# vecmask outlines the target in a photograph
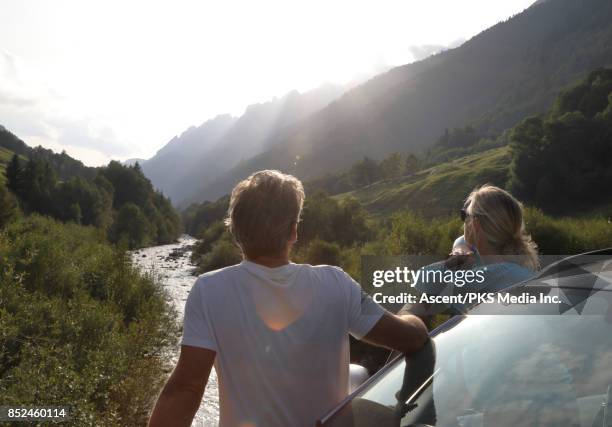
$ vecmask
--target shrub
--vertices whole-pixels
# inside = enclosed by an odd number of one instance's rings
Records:
[[[239,264],[242,260],[242,256],[239,249],[232,242],[227,239],[222,239],[213,244],[211,251],[202,256],[197,263],[199,272],[202,273],[215,270],[232,265]]]
[[[47,218],[33,216],[10,223],[0,234],[0,351],[0,399],[4,404],[69,405],[73,408],[73,425],[143,425],[164,379],[165,359],[170,347],[176,345],[176,318],[160,286],[149,277],[142,276],[132,265],[124,252],[106,243],[103,230],[72,224],[62,224]]]
[[[545,215],[542,211],[534,208],[527,208],[525,217],[527,230],[537,244],[541,254],[552,255],[568,255],[581,253],[612,246],[612,224],[608,219],[601,217],[556,218]]]
[[[352,197],[339,201],[326,195],[325,193],[320,192],[306,198],[302,217],[302,221],[298,227],[298,245],[306,245],[313,240],[318,239],[330,242],[335,242],[343,246],[348,246],[365,242],[371,237],[372,231],[367,221],[367,214],[358,201]]]
[[[323,264],[336,266],[342,264],[341,259],[341,250],[337,243],[330,243],[317,239],[310,243],[306,251],[306,261],[312,265],[319,265]]]
[[[192,253],[192,262],[196,263],[211,250],[215,242],[216,242],[222,238],[231,242],[231,236],[222,221],[218,221],[202,231],[201,237],[197,242]]]
[[[463,234],[462,224],[459,219],[437,219],[427,220],[420,216],[410,212],[404,212],[395,216],[391,223],[391,229],[385,243],[386,249],[388,252],[384,255],[432,255],[442,257],[448,255],[454,241],[459,235]]]
[[[0,228],[2,227],[12,220],[17,217],[18,213],[18,205],[16,200],[12,193],[8,191],[4,184],[5,183],[0,182]]]

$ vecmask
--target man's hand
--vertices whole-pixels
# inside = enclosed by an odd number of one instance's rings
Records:
[[[177,365],[159,397],[149,421],[149,427],[176,426],[190,426],[201,401],[216,355],[214,351],[197,347],[181,346],[181,352]]]
[[[413,315],[396,315],[386,312],[372,329],[363,339],[363,341],[376,345],[399,351],[406,354],[413,353],[421,349],[428,340],[428,335],[427,328],[421,319]]]

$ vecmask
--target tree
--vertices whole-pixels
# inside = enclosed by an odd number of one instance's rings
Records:
[[[149,233],[150,229],[149,222],[139,207],[130,202],[124,205],[119,211],[116,218],[111,231],[111,240],[115,242],[125,240],[131,249],[145,246],[150,243]]]
[[[2,227],[15,218],[18,214],[18,205],[16,200],[13,194],[7,190],[4,184],[0,181],[0,228]]]
[[[69,220],[74,222],[78,224],[82,224],[82,214],[80,205],[78,203],[74,203],[70,205],[69,212]]]
[[[468,125],[462,128],[453,128],[452,131],[445,129],[445,133],[439,138],[435,145],[436,147],[453,148],[461,148],[471,146],[477,143],[480,138],[480,136],[472,126]]]
[[[608,97],[612,90],[612,69],[601,69],[592,72],[583,80],[571,88],[560,93],[555,102],[551,110],[551,116],[558,117],[568,112],[580,111],[587,117],[593,118],[598,113],[606,109],[608,105]]]
[[[306,252],[306,258],[307,262],[313,265],[320,265],[324,264],[329,265],[341,265],[341,250],[337,243],[331,243],[316,239],[310,243]]]
[[[317,239],[329,242],[335,242],[344,246],[349,246],[357,242],[364,243],[371,233],[367,223],[365,211],[357,199],[349,198],[340,202],[328,196],[324,193],[318,192],[306,199],[301,222],[298,228],[299,244],[306,245],[311,241]]]
[[[405,161],[404,170],[405,174],[410,175],[411,175],[419,171],[420,167],[420,162],[417,156],[411,153],[406,157]]]
[[[48,161],[32,158],[30,158],[27,163],[23,171],[20,175],[21,189],[17,196],[25,203],[27,210],[40,213],[46,215],[54,215],[55,209],[53,194],[57,184],[57,176],[53,168]]]
[[[7,179],[7,186],[14,194],[18,195],[22,194],[23,188],[22,176],[23,170],[18,154],[14,154],[11,159],[6,168],[5,174]]]
[[[357,242],[364,243],[370,236],[370,231],[367,224],[367,214],[357,199],[353,198],[349,198],[335,204],[334,208],[331,212],[330,225],[331,234],[328,240],[333,241],[345,246],[349,246]]]
[[[402,176],[404,172],[404,163],[402,157],[400,153],[395,152],[388,156],[388,157],[381,161],[380,166],[380,170],[384,178],[388,179],[395,178]]]
[[[574,210],[579,206],[600,205],[612,201],[612,166],[609,161],[612,157],[612,121],[609,116],[612,109],[612,70],[600,70],[591,74],[580,84],[565,92],[561,93],[550,112],[544,117],[532,117],[524,120],[516,126],[511,134],[512,163],[509,189],[527,201],[549,212],[561,213],[570,209]]]
[[[72,177],[71,179],[58,185],[54,194],[54,199],[56,212],[56,216],[63,221],[77,221],[76,215],[77,213],[75,205],[78,206],[78,212],[79,222],[85,225],[92,225],[104,227],[111,210],[111,200],[108,194],[107,194],[95,184],[85,179],[78,177]]]
[[[113,207],[118,210],[125,204],[131,202],[138,206],[143,207],[154,190],[149,180],[144,176],[139,168],[125,166],[116,161],[111,161],[108,166],[100,170],[100,174],[112,184],[114,190],[113,195]]]
[[[379,164],[374,160],[368,157],[364,157],[363,160],[353,165],[350,171],[351,180],[356,187],[361,187],[369,185],[381,178],[381,170]]]

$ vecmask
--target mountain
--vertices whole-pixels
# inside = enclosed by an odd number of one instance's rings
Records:
[[[429,146],[447,129],[470,124],[481,134],[494,136],[517,123],[522,117],[547,110],[559,90],[594,69],[612,64],[612,3],[608,0],[549,0],[530,7],[521,13],[482,32],[456,49],[448,50],[419,62],[395,68],[354,88],[321,110],[273,134],[261,144],[271,148],[240,164],[216,179],[207,181],[188,201],[213,200],[229,191],[238,180],[259,169],[276,168],[309,179],[347,167],[366,155],[378,159],[392,152],[416,152]]]
[[[0,171],[2,175],[6,164],[10,161],[14,154],[19,155],[23,160],[30,158],[47,161],[54,169],[57,175],[60,180],[67,180],[73,177],[77,177],[89,179],[94,179],[96,172],[95,168],[85,166],[82,162],[71,157],[64,151],[60,153],[56,153],[49,149],[46,149],[41,146],[31,147],[0,124]]]
[[[150,159],[140,163],[144,173],[156,187],[175,200],[183,194],[182,184],[188,179],[190,173],[200,164],[204,163],[203,159],[225,133],[236,123],[237,119],[229,115],[221,115],[207,121],[198,127],[191,127],[180,135],[175,137],[163,147]]]
[[[242,161],[266,150],[271,136],[280,132],[286,127],[322,108],[338,97],[345,89],[340,86],[327,84],[303,93],[294,91],[265,103],[250,105],[242,116],[237,118],[227,115],[219,116],[198,127],[192,127],[179,136],[174,138],[153,157],[142,164],[143,170],[156,187],[172,198],[175,203],[192,196],[194,191],[200,188],[199,184],[213,180]]]

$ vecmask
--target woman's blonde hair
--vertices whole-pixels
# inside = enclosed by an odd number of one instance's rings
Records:
[[[236,185],[231,194],[228,212],[225,222],[242,252],[249,257],[277,255],[284,251],[291,236],[292,225],[299,221],[305,195],[302,184],[297,178],[274,170],[263,170],[253,174]]]
[[[466,200],[465,205],[467,214],[472,217],[478,218],[481,229],[488,243],[500,255],[507,257],[517,263],[533,270],[537,270],[540,264],[538,255],[537,246],[525,229],[522,204],[506,191],[493,185],[486,184],[472,191]]]

